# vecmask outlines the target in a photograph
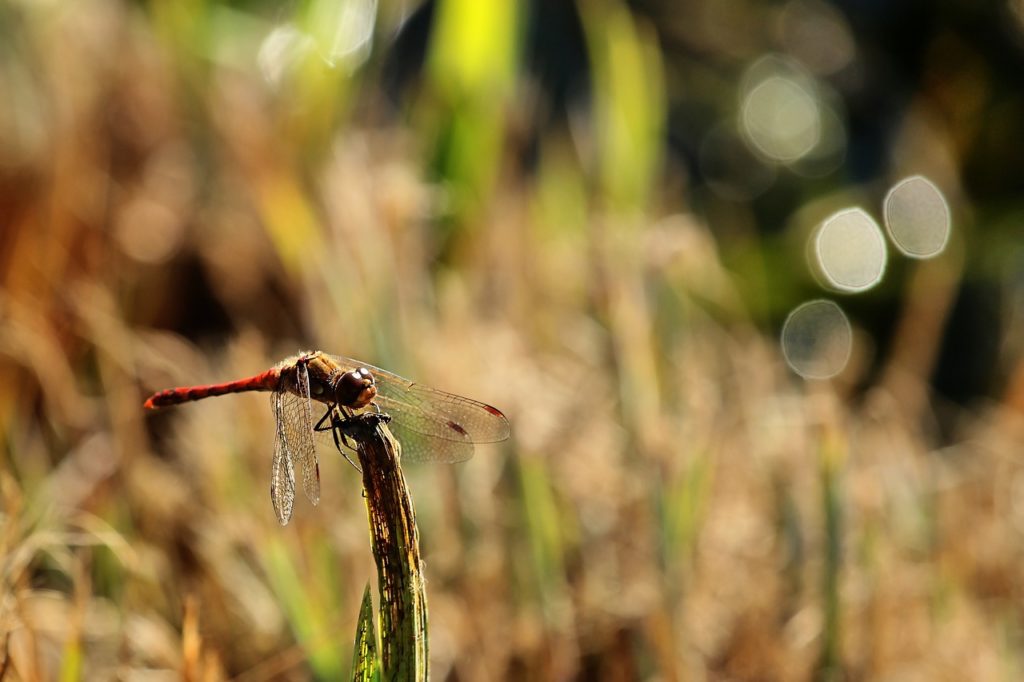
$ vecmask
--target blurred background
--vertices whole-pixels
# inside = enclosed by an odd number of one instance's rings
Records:
[[[1024,2],[540,0],[300,0],[2,0],[0,10],[0,676],[9,679],[334,679],[348,674],[360,596],[375,576],[358,473],[334,453],[322,453],[323,494],[316,509],[300,496],[290,525],[279,527],[268,494],[274,427],[266,394],[234,395],[145,415],[141,403],[155,389],[247,377],[304,348],[354,356],[428,384],[495,404],[510,416],[514,436],[459,465],[407,465],[429,583],[431,672],[440,680],[1017,680],[1024,670],[1024,91]]]

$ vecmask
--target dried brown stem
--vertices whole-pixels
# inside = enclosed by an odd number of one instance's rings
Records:
[[[386,426],[388,419],[383,415],[367,414],[350,418],[345,427],[346,434],[355,441],[362,470],[373,554],[377,565],[380,601],[381,651],[383,675],[386,680],[427,680],[429,676],[428,662],[426,594],[422,571],[414,509],[400,466],[400,446]]]

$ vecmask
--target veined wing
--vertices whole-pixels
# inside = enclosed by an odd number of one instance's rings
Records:
[[[295,492],[294,467],[291,452],[284,434],[285,424],[284,414],[283,393],[276,391],[270,396],[276,424],[275,445],[272,467],[271,486],[271,496],[274,510],[281,525],[286,525],[292,515]]]
[[[308,374],[304,365],[298,365],[295,378],[296,392],[281,387],[271,395],[276,428],[271,490],[272,502],[279,521],[283,525],[287,524],[292,514],[295,492],[295,481],[294,464],[297,459],[302,469],[304,492],[315,506],[319,501],[320,492],[319,469],[313,433],[312,409]]]
[[[393,419],[388,426],[398,441],[401,449],[402,461],[454,463],[464,461],[471,458],[474,452],[474,444],[466,439],[461,440],[443,439],[423,434],[404,427]],[[354,442],[341,439],[336,443],[330,429],[317,432],[315,439],[326,454],[339,451],[351,462],[355,462],[351,455],[355,453]],[[392,416],[390,412],[382,407],[382,411]],[[435,430],[442,428],[437,426]]]
[[[411,417],[410,413],[398,412],[393,406],[389,408],[385,406],[387,401],[382,401],[381,410],[390,415],[399,414],[401,418],[393,418],[390,427],[400,445],[402,461],[456,463],[470,459],[474,453],[474,443],[464,434],[462,440],[458,440],[459,433],[455,431],[442,437],[424,433],[424,431],[430,430],[436,433],[452,430],[439,424],[429,425],[423,416]],[[408,426],[409,422],[415,424],[415,428]]]
[[[481,402],[421,385],[385,370],[354,359],[334,356],[334,361],[348,368],[365,367],[374,375],[378,395],[375,400],[383,411],[391,415],[393,419],[392,429],[409,431],[425,436],[462,445],[506,440],[510,434],[509,422],[500,410]],[[460,459],[467,459],[472,453],[472,448],[454,447],[455,450],[468,450],[468,454]],[[445,461],[460,461],[446,458]]]
[[[296,369],[296,393],[283,392],[283,414],[285,422],[284,435],[291,451],[302,467],[303,481],[303,488],[307,497],[314,505],[318,504],[320,496],[320,477],[313,432],[314,427],[309,376],[305,364],[299,363]]]

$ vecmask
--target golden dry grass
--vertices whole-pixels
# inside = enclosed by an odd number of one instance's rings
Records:
[[[492,192],[461,221],[443,218],[450,195],[423,172],[424,134],[413,124],[373,125],[340,106],[273,93],[253,74],[186,41],[172,2],[144,10],[107,0],[72,4],[19,3],[6,9],[3,89],[18,103],[0,118],[0,264],[0,664],[7,679],[327,679],[347,675],[361,596],[374,572],[358,475],[339,457],[323,457],[320,507],[299,500],[291,525],[278,527],[268,495],[273,426],[265,395],[231,396],[146,415],[141,403],[150,390],[251,375],[303,347],[355,356],[503,408],[513,422],[513,438],[458,466],[408,466],[406,473],[417,506],[428,582],[432,668],[436,679],[885,679],[918,680],[1015,679],[1020,672],[1024,531],[1021,381],[1001,400],[955,413],[952,446],[938,436],[918,360],[934,352],[935,339],[908,331],[881,379],[855,400],[863,356],[833,384],[803,384],[787,372],[773,335],[754,325],[702,219],[665,200],[667,219],[594,200],[561,139],[547,142],[538,181],[525,181],[499,164]],[[943,314],[950,288],[937,301],[909,292],[905,315]],[[356,103],[372,95],[330,73],[321,77]],[[955,263],[933,271],[955,283]]]

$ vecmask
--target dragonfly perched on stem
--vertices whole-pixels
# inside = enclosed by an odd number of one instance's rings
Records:
[[[334,445],[352,462],[342,447],[353,447],[344,424],[355,415],[371,409],[391,417],[391,427],[402,446],[402,459],[417,461],[459,462],[471,458],[475,444],[503,441],[511,435],[508,420],[500,410],[484,403],[424,386],[358,360],[312,351],[298,354],[257,375],[225,383],[175,388],[154,393],[145,402],[146,409],[155,409],[214,396],[251,391],[270,391],[276,431],[271,483],[271,498],[279,521],[283,526],[291,518],[295,493],[295,460],[301,464],[304,493],[314,505],[318,503],[320,492],[319,465],[314,436],[330,434]]]

